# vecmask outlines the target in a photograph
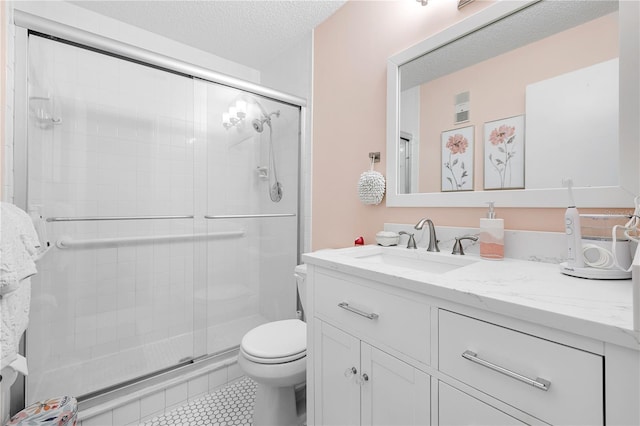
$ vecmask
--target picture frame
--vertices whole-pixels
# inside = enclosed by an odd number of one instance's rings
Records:
[[[484,190],[505,189],[525,189],[525,115],[519,115],[484,123]]]
[[[474,175],[474,125],[466,127],[443,131],[441,135],[441,192],[470,191],[474,189],[473,179]]]

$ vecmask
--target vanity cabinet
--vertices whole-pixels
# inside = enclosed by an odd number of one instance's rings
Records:
[[[430,425],[430,378],[428,374],[325,322],[317,319],[314,321],[315,379],[315,424],[330,425]]]
[[[412,289],[394,285],[394,276],[377,279],[372,275],[345,272],[309,263],[308,272],[308,328],[307,425],[563,425],[621,425],[638,424],[639,416],[637,379],[628,378],[640,372],[638,351],[591,338],[452,301],[429,293],[438,289]]]

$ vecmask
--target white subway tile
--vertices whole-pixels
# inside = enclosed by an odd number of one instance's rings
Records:
[[[140,415],[142,419],[143,419],[151,415],[157,414],[163,412],[166,406],[165,401],[165,391],[161,391],[154,394],[148,396],[141,399],[140,404]]]
[[[233,363],[235,364],[231,364],[228,368],[228,382],[230,382],[244,376],[244,373],[240,368],[237,363]]]
[[[113,410],[113,419],[114,425],[120,425],[137,424],[140,419],[141,408],[141,404],[140,400],[137,400],[123,406],[117,408]]]
[[[208,374],[209,382],[209,392],[211,392],[226,384],[228,382],[227,375],[227,367],[223,367]]]
[[[75,346],[76,350],[89,349],[96,344],[96,336],[95,329],[91,331],[77,332],[75,334]]]
[[[199,397],[208,392],[209,386],[209,379],[208,375],[204,375],[191,380],[188,383],[188,396],[189,400],[195,399],[195,398]]]
[[[82,421],[82,426],[116,426],[118,423],[114,423],[113,414],[111,410],[106,412]]]
[[[172,408],[187,401],[188,397],[188,384],[185,382],[178,385],[166,389],[165,394],[165,404],[167,409]]]

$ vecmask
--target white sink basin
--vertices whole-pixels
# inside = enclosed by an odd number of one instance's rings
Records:
[[[407,269],[431,273],[432,274],[442,274],[474,263],[478,261],[477,259],[460,256],[455,256],[448,253],[436,252],[427,252],[424,248],[420,249],[410,249],[394,247],[366,246],[347,250],[344,254],[365,264]]]

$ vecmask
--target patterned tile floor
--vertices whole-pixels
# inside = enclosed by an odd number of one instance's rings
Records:
[[[148,421],[144,426],[229,426],[252,425],[253,408],[257,384],[249,378],[244,378],[215,392],[205,396]]]

